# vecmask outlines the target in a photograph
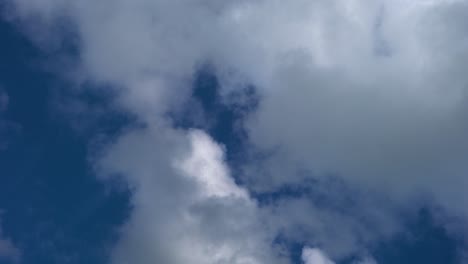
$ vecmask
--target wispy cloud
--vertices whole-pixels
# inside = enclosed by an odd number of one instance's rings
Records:
[[[16,263],[20,261],[21,256],[21,252],[13,243],[9,238],[4,236],[2,231],[1,222],[1,218],[0,220],[0,260],[4,259],[15,262]],[[2,211],[0,211],[1,215]]]

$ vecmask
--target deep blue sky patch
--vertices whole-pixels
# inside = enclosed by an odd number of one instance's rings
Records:
[[[10,237],[22,252],[22,263],[102,263],[106,261],[113,243],[117,239],[116,228],[121,225],[128,215],[128,193],[111,191],[94,177],[87,162],[88,140],[71,128],[70,123],[53,113],[55,106],[52,95],[67,82],[40,68],[38,62],[44,56],[14,26],[2,20],[0,24],[0,34],[2,39],[0,43],[0,83],[9,97],[9,105],[2,118],[18,126],[17,131],[7,136],[8,147],[0,152],[1,181],[0,186],[0,207],[4,212],[2,219],[4,235]]]

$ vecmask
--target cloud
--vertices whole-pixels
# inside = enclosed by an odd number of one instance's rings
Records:
[[[430,5],[409,4],[404,1],[393,3],[385,1],[383,6],[384,16],[379,32],[391,50],[391,55],[383,57],[373,53],[371,46],[373,29],[372,18],[378,15],[377,8],[367,8],[354,1],[349,10],[342,5],[332,9],[336,14],[317,20],[337,18],[333,23],[320,25],[319,38],[310,43],[324,43],[319,47],[310,47],[291,53],[273,68],[259,110],[248,124],[252,142],[262,149],[278,149],[272,159],[262,164],[270,177],[255,177],[250,180],[261,188],[280,186],[285,183],[300,182],[304,176],[296,171],[305,170],[316,176],[331,174],[341,175],[345,180],[366,188],[381,190],[396,200],[407,201],[422,195],[428,195],[453,213],[467,216],[466,205],[468,197],[463,191],[468,179],[465,175],[468,170],[464,157],[468,154],[466,111],[466,90],[468,79],[459,70],[466,67],[466,20],[462,14],[466,12],[468,5],[462,1],[455,3],[435,1]],[[304,35],[314,35],[312,30]]]
[[[20,130],[20,126],[18,124],[4,118],[4,112],[7,110],[9,102],[9,97],[2,87],[0,85],[0,151],[5,150],[8,146],[9,142],[11,139],[12,135],[16,134]]]
[[[323,251],[318,248],[303,247],[302,253],[301,257],[304,264],[334,264],[337,262],[332,261]],[[353,264],[377,264],[377,263],[374,259],[369,257],[364,258],[353,262]]]
[[[174,164],[186,175],[195,178],[196,180],[203,188],[202,195],[210,197],[232,197],[248,199],[248,195],[246,190],[240,188],[234,183],[233,179],[229,174],[229,170],[224,163],[224,151],[216,143],[212,141],[210,137],[201,131],[195,130],[188,135],[191,137],[191,153],[184,159]]]
[[[331,261],[322,251],[316,248],[304,248],[302,252],[302,259],[304,263],[305,264],[335,264],[335,262]]]
[[[335,260],[398,229],[392,215],[401,204],[419,205],[419,198],[428,196],[452,215],[468,217],[466,202],[468,140],[466,111],[468,78],[464,71],[468,57],[467,18],[468,5],[467,1],[347,0],[298,0],[290,1],[268,0],[218,1],[208,0],[180,1],[152,0],[118,1],[17,0],[12,3],[19,23],[40,25],[42,36],[58,36],[63,19],[72,23],[79,47],[79,71],[83,79],[99,84],[109,84],[118,94],[115,103],[135,115],[146,128],[126,132],[107,150],[106,155],[95,163],[100,175],[120,174],[133,189],[134,212],[122,231],[122,239],[115,251],[114,263],[138,262],[191,263],[274,263],[281,260],[281,250],[270,246],[275,236],[283,231],[302,241],[316,240],[326,245],[325,249]],[[199,66],[210,62],[222,82],[222,94],[227,94],[239,84],[253,84],[261,98],[258,110],[245,122],[253,152],[272,153],[261,160],[249,160],[241,176],[233,177],[224,161],[222,148],[201,130],[188,132],[174,129],[164,114],[181,107],[191,95],[191,82]],[[250,193],[273,192],[285,186],[304,185],[311,179],[325,180],[330,174],[335,176],[365,198],[358,200],[355,210],[343,213],[341,208],[322,208],[306,198],[283,200],[260,206]],[[370,219],[376,230],[366,232],[366,225],[358,219]],[[328,261],[319,250],[311,256]],[[338,200],[342,193],[336,192],[326,195]],[[337,236],[331,229],[336,226],[342,231]],[[385,201],[385,206],[365,200]],[[238,186],[233,178],[241,178],[242,186]]]
[[[204,133],[196,130],[186,133],[179,131],[171,131],[154,127],[128,133],[111,146],[98,164],[101,175],[122,175],[133,187],[132,205],[133,209],[132,216],[122,229],[120,241],[114,252],[113,264],[136,262],[141,263],[222,263],[245,264],[270,263],[287,263],[271,247],[273,238],[268,229],[261,224],[261,216],[254,200],[250,199],[246,191],[234,183],[224,162],[224,153],[221,147],[214,142]]]
[[[377,264],[377,262],[372,258],[366,257],[368,258],[365,258],[362,260],[355,262],[355,264]]]
[[[0,259],[7,259],[15,261],[15,262],[19,261],[20,255],[20,251],[12,244],[11,240],[2,238],[0,238]]]
[[[391,207],[382,201],[367,203],[361,199],[369,200],[370,195],[359,197],[354,196],[343,199],[355,199],[355,202],[325,201],[331,197],[341,196],[335,193],[341,191],[329,185],[321,184],[318,188],[334,193],[326,196],[320,195],[316,198],[308,197],[293,197],[279,199],[265,207],[272,229],[280,234],[282,239],[289,243],[295,243],[299,242],[308,245],[319,245],[322,250],[326,251],[329,256],[336,260],[355,255],[362,255],[378,241],[387,239],[400,230],[400,224]],[[316,201],[320,199],[321,203]]]
[[[3,260],[10,260],[16,263],[20,260],[21,256],[21,252],[13,243],[10,239],[4,236],[2,230],[1,225],[0,227],[0,262],[3,258]]]
[[[0,86],[0,112],[1,112],[5,111],[8,105],[9,99],[8,95],[4,92],[2,88]]]

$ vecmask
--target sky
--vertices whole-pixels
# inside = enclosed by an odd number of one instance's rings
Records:
[[[468,64],[468,1],[460,0],[141,0],[3,0],[0,5],[0,264],[37,263],[188,264],[468,264],[468,195],[465,190],[468,185],[468,78],[465,72]]]

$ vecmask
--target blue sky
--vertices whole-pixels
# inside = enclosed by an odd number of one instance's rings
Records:
[[[468,4],[442,1],[404,7],[378,0],[366,7],[361,0],[345,8],[342,1],[314,6],[297,1],[291,4],[248,2],[217,4],[211,1],[187,4],[140,0],[133,3],[104,4],[17,0],[2,5],[0,53],[0,263],[169,263],[198,263],[255,264],[264,263],[345,264],[466,263],[466,205],[465,125],[465,76],[457,74],[467,49],[459,42],[467,38],[463,10],[468,11]],[[426,45],[427,37],[440,39],[434,46]],[[399,21],[407,19],[413,28],[401,26]],[[427,29],[427,23],[438,24],[438,29]],[[411,20],[400,9],[409,9]],[[419,70],[417,60],[426,61]],[[341,46],[344,38],[350,45]]]

